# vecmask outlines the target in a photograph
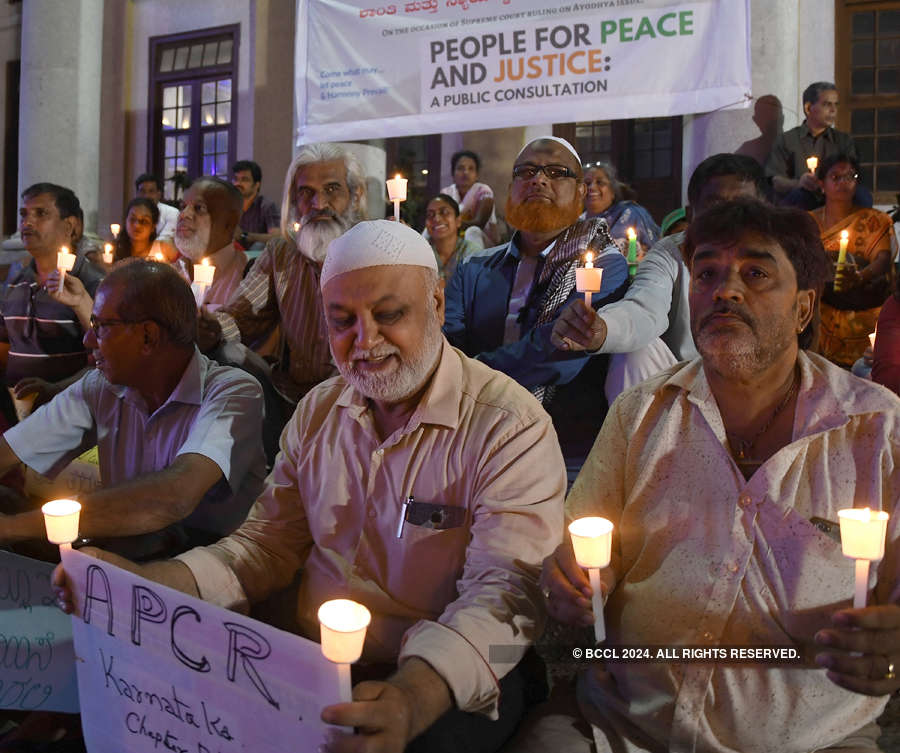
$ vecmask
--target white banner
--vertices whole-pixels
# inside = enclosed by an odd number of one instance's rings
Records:
[[[373,0],[298,0],[296,47],[297,143],[374,138],[566,122],[680,115],[749,105],[751,85],[749,0],[593,0],[547,4],[547,0],[418,0],[387,3]]]
[[[57,608],[49,579],[55,566],[0,550],[0,708],[23,710],[74,712],[79,710],[70,618]]]
[[[181,753],[278,753],[317,750],[328,726],[319,719],[322,707],[340,701],[337,666],[324,659],[318,644],[209,604],[72,550],[64,554],[63,562],[75,589],[76,614],[72,618],[82,722],[87,749],[94,753],[136,753],[170,751]]]

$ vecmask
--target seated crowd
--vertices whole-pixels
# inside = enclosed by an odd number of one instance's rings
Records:
[[[354,666],[353,702],[325,707],[321,717],[336,728],[330,751],[748,751],[877,750],[878,717],[899,685],[900,623],[896,502],[900,490],[900,317],[889,217],[857,203],[858,161],[846,150],[823,156],[814,179],[770,181],[753,157],[718,153],[701,162],[690,177],[687,206],[658,224],[606,162],[586,166],[569,141],[549,135],[526,143],[509,167],[509,194],[499,222],[491,188],[478,181],[481,159],[469,150],[452,156],[453,183],[427,202],[422,233],[401,222],[365,219],[366,177],[353,153],[336,144],[303,145],[287,169],[280,209],[260,195],[261,167],[247,160],[234,164],[232,182],[201,176],[187,188],[174,221],[153,175],[141,175],[110,261],[84,250],[61,279],[56,252],[79,248],[81,208],[72,190],[46,182],[23,191],[19,231],[31,261],[12,269],[0,308],[0,342],[9,393],[18,403],[33,397],[32,415],[18,421],[9,409],[0,445],[0,475],[21,466],[52,477],[88,448],[98,447],[100,487],[81,496],[83,551],[201,599],[268,620],[267,599],[289,588],[293,614],[276,625],[318,640],[317,607],[336,596],[358,600],[373,613],[362,661]],[[575,560],[565,524],[578,517],[603,515],[615,524],[611,564],[599,574],[607,624],[606,646],[796,646],[803,662],[791,665],[585,662],[572,680],[547,681],[548,640],[586,646],[582,630],[593,623],[591,582]],[[886,557],[871,569],[868,608],[852,610],[853,573],[837,542],[822,532],[849,506],[889,511]],[[0,546],[43,556],[41,512],[19,486],[0,507]],[[822,190],[824,205],[812,211],[769,203],[772,185],[781,192]],[[72,610],[70,585],[61,565],[52,576],[63,608]],[[603,274],[586,299],[579,272],[588,263]],[[871,380],[849,373],[856,360],[871,362]],[[628,229],[634,227],[639,259],[629,264]],[[838,259],[841,229],[849,229],[850,251]]]

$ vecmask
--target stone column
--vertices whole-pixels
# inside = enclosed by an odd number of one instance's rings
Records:
[[[27,0],[23,5],[22,28],[19,151],[19,192],[34,182],[49,181],[69,187],[78,195],[85,214],[85,230],[94,231],[96,223],[99,178],[102,59],[103,0]],[[109,117],[122,117],[118,113],[108,113]]]
[[[785,116],[785,130],[797,124],[796,111],[799,102],[798,83],[798,35],[800,31],[800,15],[797,3],[780,0],[753,0],[751,4],[751,37],[752,95],[756,97],[773,93],[781,101]],[[753,109],[752,102],[750,108],[715,112],[684,117],[682,172],[683,198],[685,203],[687,185],[694,168],[706,157],[722,152],[732,152],[745,141],[759,136],[759,131],[752,120]]]

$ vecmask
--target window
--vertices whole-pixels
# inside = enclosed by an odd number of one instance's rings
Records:
[[[238,25],[150,39],[151,50],[150,113],[151,120],[148,162],[164,182],[164,195],[167,200],[179,200],[187,182],[201,175],[227,176],[235,159],[234,147],[236,102],[233,96],[233,83],[237,69],[237,47],[239,27]]]
[[[862,182],[873,191],[876,203],[892,204],[900,190],[900,2],[855,2],[851,0],[839,0],[836,15],[836,59],[837,83],[841,98],[837,127],[849,131],[854,138],[861,163]]]
[[[632,187],[637,194],[637,200],[659,221],[665,214],[681,205],[682,117],[665,117],[640,119],[556,124],[553,133],[570,141],[577,150],[585,165],[600,161],[612,163],[618,170],[620,180]]]

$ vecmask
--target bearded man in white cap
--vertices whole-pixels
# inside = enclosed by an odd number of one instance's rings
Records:
[[[561,455],[550,419],[533,396],[509,378],[453,349],[440,334],[445,299],[432,250],[421,235],[402,224],[381,220],[360,223],[331,244],[320,277],[330,345],[340,375],[313,388],[300,403],[283,436],[281,451],[265,490],[242,527],[213,546],[191,550],[175,561],[146,565],[139,573],[231,609],[257,601],[287,584],[303,568],[296,609],[300,633],[318,637],[317,607],[338,595],[362,603],[373,613],[365,648],[352,703],[326,707],[324,721],[361,730],[362,739],[339,733],[328,745],[331,751],[496,751],[508,740],[526,707],[526,693],[533,688],[523,658],[543,627],[542,595],[536,584],[541,560],[561,542],[565,480]]]
[[[585,192],[581,162],[573,147],[564,139],[548,136],[527,143],[515,160],[506,208],[506,221],[517,229],[510,242],[485,252],[460,266],[448,286],[444,331],[450,343],[531,389],[551,415],[560,439],[570,482],[574,480],[606,415],[607,404],[603,389],[608,359],[558,350],[549,342],[554,322],[565,306],[576,299],[575,268],[584,265],[586,252],[593,252],[593,266],[603,270],[601,290],[593,292],[593,306],[601,306],[623,296],[628,278],[627,263],[610,236],[604,219],[579,220]]]
[[[269,242],[228,302],[216,311],[214,320],[204,318],[200,334],[200,348],[205,352],[213,351],[223,341],[240,342],[254,350],[275,350],[275,363],[271,380],[288,401],[290,411],[308,389],[336,373],[329,352],[319,289],[319,274],[329,244],[364,216],[366,197],[365,176],[356,158],[342,147],[328,143],[304,145],[298,152],[288,169],[284,185],[280,235]]]

